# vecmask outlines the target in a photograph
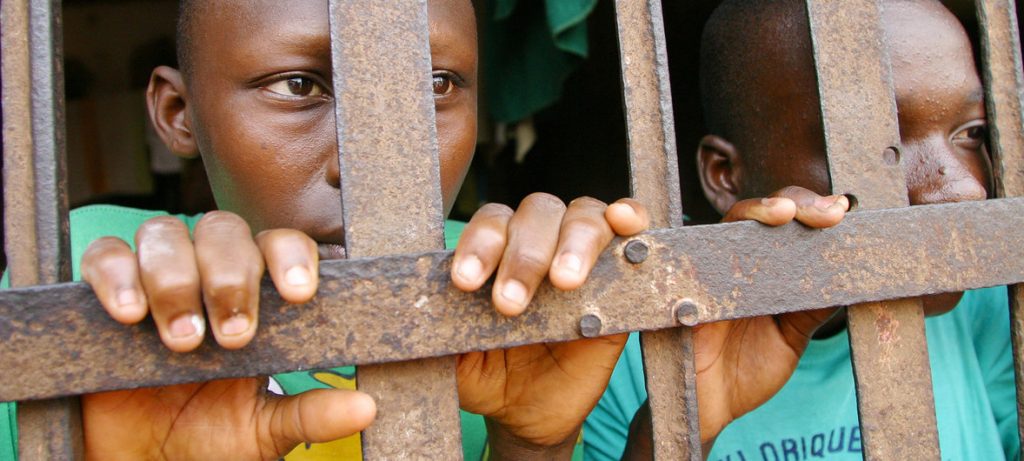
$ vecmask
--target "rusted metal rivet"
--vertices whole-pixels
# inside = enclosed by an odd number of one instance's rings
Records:
[[[581,335],[588,338],[592,338],[600,336],[603,325],[601,318],[596,314],[591,313],[583,316],[580,320],[579,326]]]
[[[678,322],[687,326],[694,326],[697,324],[698,318],[697,304],[692,299],[684,298],[677,303],[675,309],[675,315]]]
[[[894,166],[900,163],[900,155],[899,150],[895,147],[889,147],[884,150],[883,155],[883,159],[887,165]]]
[[[645,243],[639,240],[632,240],[625,245],[624,252],[625,257],[630,263],[639,264],[643,262],[647,259],[649,253],[649,249]]]

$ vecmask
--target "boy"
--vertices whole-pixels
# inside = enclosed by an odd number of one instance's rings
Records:
[[[799,0],[727,1],[713,14],[704,31],[701,60],[702,95],[710,134],[701,141],[697,162],[705,194],[720,213],[731,208],[736,201],[791,183],[824,194],[829,187],[815,73],[804,2]],[[985,115],[982,86],[976,71],[969,41],[958,20],[935,0],[889,0],[883,2],[882,23],[891,59],[909,198],[912,205],[986,199],[990,189],[989,161],[985,149]],[[1018,459],[1013,368],[1010,349],[1005,287],[925,297],[926,322],[941,452],[948,459]],[[709,459],[861,459],[861,441],[843,311],[817,330],[788,383],[773,398],[772,385],[758,389],[756,367],[737,372],[754,381],[724,381],[726,391],[742,396],[723,408],[713,408],[728,427],[715,438],[704,434],[705,443],[715,443]],[[588,453],[618,455],[626,437],[624,427],[643,397],[635,350],[631,340],[604,397],[585,426]],[[726,341],[761,345],[773,332],[773,328],[754,319],[700,326],[694,335],[698,344],[706,343],[708,335],[724,336]],[[697,369],[721,367],[714,357],[697,351]],[[785,347],[761,349],[762,358],[786,352]],[[801,344],[788,351],[795,358],[800,356]]]
[[[154,70],[148,94],[151,117],[164,142],[179,155],[203,154],[220,209],[197,221],[123,209],[95,208],[75,212],[76,254],[101,231],[117,228],[122,237],[99,239],[83,254],[81,271],[113,318],[131,324],[151,313],[164,343],[174,351],[189,352],[203,340],[207,317],[215,339],[225,348],[243,347],[255,334],[258,315],[254,290],[265,267],[284,299],[302,303],[315,293],[318,259],[343,256],[333,112],[330,91],[331,66],[325,2],[217,1],[183,1],[179,35],[182,71],[164,67]],[[301,442],[325,442],[350,435],[366,427],[374,417],[373,401],[356,391],[312,391],[285,398],[267,396],[263,379],[237,379],[83,396],[87,452],[94,458],[276,459]],[[458,371],[460,398],[464,408],[487,417],[492,456],[518,459],[565,457],[572,451],[582,421],[601,393],[626,337],[622,336],[467,354],[460,357]],[[453,283],[463,290],[475,290],[496,271],[494,307],[508,316],[521,313],[546,274],[559,289],[578,288],[611,236],[636,233],[647,226],[644,208],[626,199],[610,206],[588,198],[565,204],[539,193],[526,199],[516,212],[496,204],[483,207],[466,227],[453,263]],[[475,132],[476,43],[472,9],[466,0],[434,0],[429,3],[442,185],[446,205],[450,205],[472,154]],[[745,214],[773,223],[789,221],[803,209],[786,200],[751,203]],[[281,376],[277,381],[289,394],[309,389],[309,379],[353,385],[342,371],[321,376]],[[465,422],[472,428],[463,443],[482,445],[479,419]],[[358,442],[348,439],[330,456],[358,456]],[[137,256],[125,242],[134,232]],[[479,450],[467,450],[467,457],[479,458]]]

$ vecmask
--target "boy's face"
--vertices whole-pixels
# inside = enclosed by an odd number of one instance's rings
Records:
[[[969,42],[957,20],[937,2],[883,2],[883,24],[892,66],[902,145],[901,152],[911,204],[932,204],[986,199],[990,185],[989,159],[985,147],[986,125],[982,86],[975,67]],[[802,186],[823,195],[831,193],[826,158],[823,154],[823,136],[819,119],[808,120],[807,114],[817,112],[818,99],[815,87],[791,89],[784,100],[792,107],[779,107],[778,120],[773,120],[774,133],[751,133],[752,139],[779,141],[764,143],[762,151],[739,153],[746,165],[760,164],[755,172],[749,167],[740,171],[736,184],[739,198],[763,196],[789,185]],[[924,298],[926,313],[935,314],[952,310],[961,295],[957,293]],[[776,73],[769,91],[781,91],[795,81],[813,82],[813,78]]]
[[[192,72],[186,76],[187,102],[182,117],[204,159],[218,207],[241,215],[255,231],[273,228],[301,229],[320,243],[343,243],[339,176],[331,79],[332,71],[327,1],[217,0],[195,20],[193,29]],[[475,147],[477,46],[474,14],[469,0],[430,0],[429,13],[437,129],[445,210],[449,210],[470,162]]]
[[[989,179],[988,157],[985,151],[985,112],[982,86],[975,68],[970,44],[956,20],[939,5],[921,2],[884,4],[883,23],[891,60],[901,136],[901,151],[911,205],[985,199],[988,195]],[[812,87],[790,91],[790,100],[796,108],[781,107],[778,116],[782,120],[773,126],[814,127],[766,135],[770,138],[788,137],[785,152],[769,146],[763,154],[747,153],[743,155],[758,155],[765,171],[759,172],[768,183],[743,196],[765,195],[788,185],[800,185],[823,195],[831,192],[827,174],[827,160],[823,153],[823,137],[819,120],[802,120],[808,111],[817,111],[817,89]],[[777,81],[777,88],[785,88],[792,83]],[[792,75],[774,74],[788,80]]]

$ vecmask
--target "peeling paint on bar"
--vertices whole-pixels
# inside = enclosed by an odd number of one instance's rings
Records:
[[[384,2],[377,0],[331,0],[330,5],[333,69],[346,252],[351,259],[444,248],[443,215],[431,74],[431,64],[426,1],[404,2]],[[461,459],[461,436],[454,356],[418,361],[357,368],[357,387],[373,397],[377,405],[377,419],[361,436],[363,455],[366,459]],[[410,316],[417,303],[407,303],[393,312]],[[361,328],[373,328],[359,321],[354,321]]]
[[[652,251],[641,266],[627,262],[623,255],[624,241],[617,242],[597,261],[591,282],[571,293],[543,285],[530,308],[521,318],[507,319],[493,310],[488,289],[467,295],[450,286],[450,251],[322,263],[319,295],[308,305],[290,305],[281,300],[268,280],[262,288],[260,333],[247,348],[229,352],[204,343],[195,354],[174,354],[158,343],[151,322],[128,328],[109,319],[85,284],[70,284],[0,292],[0,368],[21,370],[0,382],[0,400],[23,400],[107,390],[267,374],[293,370],[410,360],[526,344],[580,339],[579,319],[590,312],[601,316],[602,334],[671,328],[678,325],[675,308],[687,299],[695,306],[691,324],[1024,282],[1024,197],[971,203],[926,206],[854,213],[833,229],[811,230],[796,224],[772,229],[753,223],[735,223],[656,230],[640,236]],[[422,301],[422,307],[412,312],[407,307]],[[954,241],[972,241],[975,245],[953,245]]]
[[[986,88],[987,115],[995,178],[996,197],[1015,197],[1024,196],[1024,105],[1024,77],[1015,4],[1014,0],[976,0],[980,31],[982,73]],[[1017,415],[1024,414],[1024,286],[1018,284],[1010,287],[1010,301],[1012,334],[1017,390]],[[1018,418],[1018,432],[1020,440],[1024,443],[1024,418]]]
[[[899,134],[891,72],[881,30],[879,4],[874,0],[807,0],[808,10],[833,192],[855,195],[859,209],[902,208],[909,204],[903,170],[899,160]],[[919,298],[849,306],[848,324],[860,419],[864,441],[864,457],[869,460],[910,459],[939,459],[939,448],[923,310]],[[889,262],[876,258],[869,267],[885,266]],[[890,338],[885,347],[879,347],[884,338]]]
[[[52,0],[4,0],[2,4],[2,67],[3,77],[5,250],[8,257],[11,286],[16,287],[55,283],[70,280],[70,273],[64,132],[61,1]],[[81,459],[83,455],[80,409],[77,397],[56,400],[24,403],[18,407],[18,447],[20,460]]]
[[[666,45],[660,0],[616,0],[616,14],[627,134],[629,147],[630,183],[633,197],[648,206],[653,228],[682,226],[682,211]],[[641,333],[641,342],[647,391],[651,410],[654,459],[659,460],[702,459],[699,434],[692,339],[688,326]],[[638,240],[626,245],[625,255],[628,261],[645,261],[650,249]],[[652,300],[655,306],[663,307],[664,300]],[[665,311],[666,318],[671,318],[671,312]]]

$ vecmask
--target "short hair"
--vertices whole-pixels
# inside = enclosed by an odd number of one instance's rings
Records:
[[[783,92],[772,91],[771,82],[785,81],[813,89],[815,97],[817,84],[805,3],[803,0],[726,0],[714,12],[706,24],[702,35],[700,57],[700,81],[701,99],[707,128],[711,134],[719,135],[734,143],[748,139],[755,147],[762,141],[761,137],[776,129],[772,115],[783,103],[788,110],[806,110],[806,117],[818,117],[816,101],[803,107],[794,107]],[[741,152],[747,151],[748,145],[736,145]],[[778,79],[779,73],[786,73],[788,78]]]
[[[200,0],[179,0],[178,14],[176,20],[176,45],[177,59],[179,68],[186,77],[190,75],[193,66],[192,53],[194,42],[195,24],[196,18],[204,7],[204,3]]]

